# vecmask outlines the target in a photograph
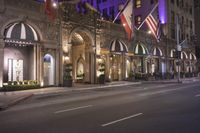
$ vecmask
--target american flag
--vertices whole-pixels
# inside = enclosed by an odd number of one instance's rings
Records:
[[[160,21],[156,21],[156,20],[151,13],[150,15],[149,13],[148,17],[147,17],[145,22],[146,22],[148,27],[149,27],[150,30],[153,34],[159,43],[160,40],[161,34],[161,26]]]

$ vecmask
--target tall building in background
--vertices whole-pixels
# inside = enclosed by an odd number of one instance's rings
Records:
[[[126,0],[82,0],[82,2],[86,2],[90,4],[101,12],[103,17],[106,19],[108,19],[113,20],[117,14],[123,7],[126,2]]]
[[[196,55],[198,59],[198,64],[200,64],[199,62],[200,56],[200,24],[199,26],[200,20],[200,1],[198,0],[194,0],[194,4],[195,2],[194,7],[195,7],[194,10],[195,8],[194,12],[195,16],[194,14],[195,18],[195,37],[194,40],[195,38],[196,50]],[[198,65],[198,69],[200,70],[200,65]]]
[[[146,43],[148,48],[155,47],[160,47],[164,46],[163,50],[160,49],[161,53],[165,53],[166,59],[167,57],[172,58],[164,61],[166,62],[162,64],[163,60],[158,55],[158,61],[155,61],[154,64],[157,64],[159,70],[160,69],[170,71],[178,71],[177,63],[177,53],[176,55],[177,47],[177,34],[178,32],[179,38],[179,44],[182,44],[181,54],[179,55],[181,59],[181,72],[186,73],[190,72],[195,71],[196,57],[195,52],[195,29],[194,20],[195,22],[194,15],[194,1],[188,0],[134,0],[133,13],[134,11],[134,23],[136,28],[141,27],[139,31],[145,33],[142,35],[137,35],[135,42],[136,41]],[[100,11],[103,17],[107,20],[113,20],[118,13],[124,6],[127,0],[81,0],[87,2],[94,6],[98,10]],[[150,30],[149,26],[145,20],[150,14],[155,18],[157,22],[159,21],[161,25],[161,41],[153,44],[152,41],[155,41],[153,35],[155,36],[155,32],[154,35]],[[148,33],[152,34],[152,39],[143,40],[139,37],[148,34]],[[179,28],[177,32],[177,26],[176,21],[178,17]],[[120,23],[120,19],[114,23]],[[157,7],[155,9],[156,3],[159,3]],[[133,46],[135,45],[133,42]],[[154,69],[152,66],[152,70]],[[158,54],[161,55],[163,54]]]
[[[163,27],[164,35],[173,40],[176,40],[176,16],[178,16],[180,24],[180,41],[182,41],[186,39],[186,37],[189,41],[193,41],[193,38],[195,34],[194,29],[194,2],[189,0],[134,0],[134,15],[135,25],[138,27],[149,14],[157,2],[159,2],[159,5],[153,13],[156,19],[160,18],[159,19],[164,26]],[[113,20],[120,10],[123,9],[124,5],[126,2],[126,0],[82,0],[82,2],[87,2],[89,3],[102,13],[102,15],[105,19],[109,20]],[[143,30],[147,30],[146,25],[145,23],[144,26]],[[198,3],[200,2],[197,0],[197,4]]]

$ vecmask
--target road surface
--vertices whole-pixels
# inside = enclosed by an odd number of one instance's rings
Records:
[[[0,111],[0,133],[200,133],[200,83],[196,82],[191,84],[146,84],[109,88],[105,88],[93,90],[81,91],[77,91],[65,93],[46,95],[38,95],[4,111]]]

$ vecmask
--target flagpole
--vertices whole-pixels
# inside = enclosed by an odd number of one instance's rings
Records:
[[[125,4],[125,5],[122,10],[120,10],[113,21],[113,23],[114,23],[122,12],[125,8],[129,2],[131,0],[127,0]]]
[[[138,31],[140,29],[145,22],[149,15],[154,12],[155,9],[157,8],[158,4],[157,2],[156,4],[152,10],[151,11],[146,17],[137,29]]]

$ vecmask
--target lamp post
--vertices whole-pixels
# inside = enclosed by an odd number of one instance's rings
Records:
[[[96,13],[97,12],[93,12],[94,16],[93,15],[94,19],[93,22],[94,20],[94,83],[96,83],[97,79],[96,80],[97,76],[96,77],[97,73],[96,70],[97,70],[96,66],[97,68],[96,62],[97,64],[96,59],[96,50],[97,52],[96,47],[97,49],[96,44],[96,32],[97,26],[96,28],[97,24],[96,20],[97,22],[96,18],[97,20]]]
[[[181,51],[181,47],[179,43],[179,27],[180,29],[179,24],[178,16],[176,16],[176,25],[177,29],[176,34],[177,39],[176,37],[177,45],[177,52],[178,58],[177,56],[178,62],[177,61],[178,69],[178,76],[177,79],[179,84],[180,80],[180,59]]]

